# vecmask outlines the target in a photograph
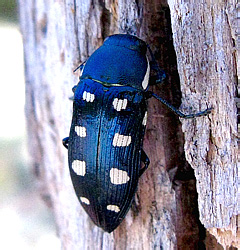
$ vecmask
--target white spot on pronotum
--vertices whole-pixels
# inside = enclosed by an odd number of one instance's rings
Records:
[[[130,177],[129,177],[127,172],[126,171],[120,170],[116,168],[112,168],[110,171],[110,175],[111,183],[118,185],[119,184],[123,184],[127,183],[130,179]]]
[[[117,213],[120,212],[120,208],[116,205],[107,205],[107,209],[111,211],[113,211]]]
[[[114,109],[118,110],[116,111],[121,111],[122,109],[126,109],[127,105],[127,99],[122,99],[114,98],[113,103]]]
[[[147,65],[147,68],[146,73],[143,80],[142,85],[143,89],[145,90],[147,87],[149,82],[150,68],[149,62],[147,58],[148,67]]]
[[[121,135],[117,133],[114,135],[113,142],[113,146],[123,147],[128,146],[130,145],[131,141],[131,136],[129,136]]]
[[[78,136],[82,137],[86,137],[87,133],[86,135],[86,128],[81,126],[75,126],[75,132],[76,132]]]
[[[95,95],[90,93],[91,92],[84,91],[83,94],[83,100],[84,100],[88,102],[93,102],[95,98]]]
[[[146,111],[142,122],[142,123],[145,127],[147,123],[147,113]]]
[[[75,160],[72,162],[72,168],[73,170],[77,175],[84,176],[86,172],[86,165],[85,161]]]
[[[90,204],[90,201],[85,197],[80,197],[81,202],[82,202],[88,205]]]

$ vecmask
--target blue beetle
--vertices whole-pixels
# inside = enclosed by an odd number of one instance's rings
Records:
[[[72,182],[79,201],[94,223],[105,231],[111,232],[121,223],[129,209],[136,191],[139,178],[147,168],[150,162],[142,147],[147,118],[147,98],[155,97],[178,115],[185,118],[191,118],[208,114],[211,109],[195,114],[185,115],[161,98],[148,90],[149,84],[156,84],[165,78],[165,73],[158,68],[152,52],[146,43],[135,36],[123,34],[118,34],[109,37],[104,41],[103,45],[94,52],[85,63],[80,66],[82,70],[79,83],[73,89],[74,95],[72,123],[69,137],[63,139],[63,144],[68,150],[69,165]],[[146,54],[148,48],[152,59],[152,69],[158,73],[156,78],[150,78],[151,67]],[[141,169],[141,160],[145,165]]]

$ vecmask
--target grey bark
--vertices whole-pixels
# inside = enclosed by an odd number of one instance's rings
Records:
[[[234,1],[228,3],[222,2],[212,3],[207,1],[200,4],[196,1],[189,2],[156,0],[151,2],[145,1],[115,0],[81,0],[77,1],[69,0],[61,1],[19,0],[20,21],[24,42],[26,89],[26,111],[29,139],[29,149],[39,188],[44,199],[54,212],[58,233],[64,249],[194,249],[204,245],[218,248],[217,240],[224,246],[237,246],[237,232],[236,219],[239,212],[236,208],[237,177],[236,128],[236,108],[234,102],[236,87],[236,58],[233,42],[235,38],[234,13]],[[72,96],[71,88],[78,82],[78,74],[73,74],[72,70],[88,58],[95,49],[101,45],[105,37],[115,33],[130,33],[138,36],[150,44],[159,64],[168,74],[168,83],[151,88],[159,95],[178,107],[182,101],[181,109],[186,112],[202,110],[213,105],[214,109],[210,116],[184,121],[179,122],[178,118],[155,100],[150,100],[148,121],[144,144],[144,148],[151,161],[150,167],[139,181],[139,187],[132,207],[122,224],[111,234],[105,233],[93,224],[81,207],[74,193],[70,179],[67,162],[67,151],[61,146],[61,139],[68,135],[71,121],[72,104],[68,98]],[[205,227],[209,230],[205,238]]]
[[[237,1],[222,1],[199,3],[193,4],[189,2],[175,1],[169,0],[169,4],[171,11],[171,15],[174,44],[177,56],[178,68],[183,96],[182,108],[191,106],[194,107],[205,108],[211,106],[215,109],[211,113],[206,119],[186,120],[181,122],[185,137],[185,150],[186,158],[193,168],[197,180],[198,204],[201,222],[211,233],[215,235],[222,244],[230,246],[232,242],[237,240],[237,216],[239,213],[239,206],[237,206],[238,181],[237,166],[237,113],[235,100],[237,87],[236,46],[237,41],[236,36]],[[221,228],[219,235],[216,228]],[[223,231],[228,231],[225,238]]]

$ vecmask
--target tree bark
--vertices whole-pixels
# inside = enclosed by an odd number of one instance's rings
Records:
[[[39,188],[44,199],[54,212],[58,233],[64,249],[195,249],[205,246],[210,249],[218,249],[219,243],[224,247],[237,246],[237,205],[237,136],[236,107],[234,100],[236,89],[236,58],[234,44],[235,37],[234,18],[234,2],[205,3],[164,0],[147,1],[115,0],[69,0],[61,1],[19,0],[20,21],[24,42],[26,89],[26,112],[29,142],[29,149]],[[125,219],[119,227],[111,234],[105,233],[94,225],[81,207],[73,190],[69,174],[67,159],[67,152],[61,145],[62,138],[68,136],[71,121],[72,105],[68,98],[72,96],[71,88],[78,82],[78,75],[71,73],[78,65],[86,60],[96,48],[100,47],[105,37],[115,33],[127,33],[135,35],[149,43],[159,64],[167,73],[167,82],[159,86],[152,87],[153,91],[176,106],[180,105],[182,101],[181,109],[186,112],[196,112],[210,106],[214,108],[211,115],[190,120],[182,120],[182,125],[177,117],[155,100],[149,100],[148,122],[144,142],[144,148],[151,161],[149,168],[141,178],[135,200]]]
[[[210,233],[216,236],[219,242],[224,246],[231,246],[232,242],[236,242],[237,231],[237,215],[239,212],[237,204],[237,195],[238,189],[237,176],[237,113],[235,101],[237,85],[236,49],[235,45],[236,37],[236,28],[235,24],[237,15],[236,10],[237,4],[234,0],[225,2],[221,1],[215,3],[207,2],[203,4],[180,3],[183,1],[175,1],[169,0],[169,4],[171,12],[174,46],[177,54],[178,68],[183,96],[182,108],[186,107],[199,107],[203,109],[207,106],[212,106],[214,109],[207,119],[185,120],[181,122],[185,137],[185,150],[186,158],[194,170],[197,182],[198,202],[200,220]]]

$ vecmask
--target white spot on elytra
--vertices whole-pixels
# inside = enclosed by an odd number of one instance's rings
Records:
[[[111,211],[113,211],[117,213],[120,212],[120,208],[116,205],[107,205],[107,209]]]
[[[81,202],[82,202],[88,205],[90,204],[90,201],[85,197],[80,197]]]
[[[82,137],[86,137],[87,133],[86,135],[86,128],[81,126],[75,126],[75,132],[76,132],[78,136]]]
[[[91,92],[84,91],[83,94],[83,100],[86,100],[88,102],[93,102],[95,98],[95,95],[90,93]]]
[[[119,135],[121,134],[116,133],[114,136],[113,142],[113,146],[123,147],[128,146],[130,145],[131,141],[131,136]]]
[[[77,175],[84,176],[86,172],[86,165],[85,161],[75,160],[72,162],[72,168],[73,170]]]
[[[142,122],[142,123],[145,127],[147,123],[147,113],[146,111]]]
[[[147,87],[149,82],[150,68],[149,62],[147,58],[148,67],[147,65],[147,68],[146,73],[143,80],[142,85],[143,89],[145,90]]]
[[[114,98],[113,103],[114,109],[118,110],[116,111],[121,111],[122,109],[126,109],[127,105],[127,99],[122,99]]]
[[[118,185],[119,184],[123,184],[127,183],[130,179],[130,177],[129,177],[127,172],[126,171],[120,170],[116,168],[112,168],[110,171],[110,175],[111,183]]]

